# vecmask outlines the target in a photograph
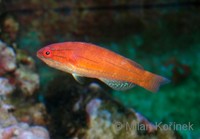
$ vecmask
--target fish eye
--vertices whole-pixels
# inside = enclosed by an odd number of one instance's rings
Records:
[[[43,50],[43,56],[46,57],[51,57],[52,55],[52,53],[50,49],[49,48],[45,48],[47,49]]]
[[[50,55],[50,51],[46,51],[45,55],[46,53],[46,55]]]

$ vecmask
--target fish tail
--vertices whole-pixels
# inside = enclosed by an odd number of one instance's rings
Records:
[[[148,90],[152,92],[157,92],[159,89],[160,85],[163,85],[170,82],[171,81],[161,76],[151,73],[147,71],[146,70],[143,77],[144,81],[138,84],[142,87],[143,87]]]

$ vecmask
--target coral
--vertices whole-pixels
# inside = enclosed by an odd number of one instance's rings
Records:
[[[52,138],[69,138],[106,139],[117,139],[115,138],[121,139],[123,138],[130,139],[134,138],[143,139],[151,137],[152,138],[156,138],[162,135],[163,138],[168,139],[175,138],[179,135],[172,134],[175,132],[169,129],[165,130],[159,129],[156,127],[140,114],[131,109],[125,107],[120,103],[116,101],[105,92],[99,85],[95,83],[89,84],[85,86],[81,86],[71,77],[61,75],[51,81],[47,87],[46,94],[44,98],[47,109],[47,113],[49,114],[49,121],[48,128],[50,132]],[[140,128],[140,126],[144,126],[146,128]],[[62,80],[62,82],[59,81]],[[59,114],[62,113],[62,115]]]
[[[6,15],[3,20],[2,27],[2,32],[1,39],[2,39],[8,43],[11,44],[15,43],[19,29],[19,24],[16,19],[12,16],[10,15]]]
[[[14,116],[9,112],[1,107],[0,108],[0,138],[3,139],[8,139],[12,138],[21,139],[28,139],[26,138],[35,139],[49,139],[49,134],[47,130],[43,127],[39,126],[30,126],[26,123],[22,122],[18,122]]]
[[[101,104],[101,100],[97,98],[96,99],[92,99],[87,105],[86,107],[86,111],[90,117],[90,118],[95,117],[97,117],[97,113],[98,109],[99,108]]]
[[[5,128],[1,128],[0,126],[0,138],[3,139],[8,139],[12,138],[21,139],[48,139],[50,138],[49,135],[48,131],[44,128],[39,126],[29,126],[28,124],[24,123],[19,123],[15,125],[13,125]]]
[[[6,78],[0,77],[0,96],[5,96],[12,93],[14,91],[15,87],[16,86],[14,86],[11,84],[10,84],[8,79]]]
[[[16,69],[16,56],[13,49],[12,48],[7,46],[6,44],[1,41],[0,42],[0,76],[6,73],[6,72],[10,72]]]
[[[37,73],[34,73],[31,69],[24,67],[26,66],[20,65],[20,67],[15,71],[16,83],[20,89],[21,89],[24,94],[28,95],[32,95],[36,90],[37,89],[39,88],[39,77]]]
[[[0,128],[2,128],[17,124],[17,121],[15,117],[5,109],[4,108],[3,109],[1,105],[0,110]]]
[[[32,95],[39,87],[39,77],[37,73],[35,73],[35,64],[32,58],[26,54],[21,50],[17,49],[17,53],[14,52],[13,48],[9,47],[4,43],[0,41],[0,76],[6,76],[7,81],[4,80],[4,83],[2,79],[1,80],[1,86],[4,91],[7,87],[7,89],[11,88],[10,86],[14,86],[12,88],[18,88],[26,95]],[[11,84],[10,85],[9,87],[7,84]],[[3,91],[2,89],[1,93]]]
[[[48,116],[46,112],[46,110],[45,106],[41,103],[31,103],[23,102],[23,106],[17,106],[20,104],[16,104],[17,108],[16,108],[14,113],[13,113],[18,121],[24,122],[29,124],[38,125],[43,125],[43,126],[47,125],[48,118],[47,118]]]
[[[31,96],[34,98],[33,95],[39,87],[39,77],[35,70],[35,64],[32,58],[26,54],[21,50],[17,49],[15,53],[13,48],[9,47],[4,43],[0,41],[0,139],[8,139],[12,138],[21,139],[28,139],[26,138],[35,139],[49,139],[49,135],[47,130],[43,127],[37,125],[41,125],[46,126],[45,112],[46,112],[44,105],[36,102],[33,98],[28,100],[27,96]],[[30,126],[27,124],[35,125],[36,126]]]

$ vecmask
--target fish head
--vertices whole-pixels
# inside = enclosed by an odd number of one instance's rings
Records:
[[[50,47],[43,47],[45,48],[41,48],[41,49],[37,51],[37,57],[43,61],[45,62],[47,59],[52,59],[53,57],[52,51]]]
[[[53,45],[49,45],[45,47],[44,47],[37,51],[37,57],[45,63],[51,67],[61,70],[62,70],[66,71],[70,65],[71,64],[70,59],[71,59],[72,51],[71,49],[67,49],[66,46],[67,45],[59,44],[51,44]]]
[[[56,61],[55,57],[53,53],[54,53],[51,49],[51,47],[47,47],[49,46],[42,48],[41,49],[37,51],[37,57],[43,61],[43,62],[52,67],[54,67]]]

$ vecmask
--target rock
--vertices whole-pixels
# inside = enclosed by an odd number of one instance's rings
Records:
[[[17,119],[19,121],[24,122],[30,124],[36,125],[40,125],[44,126],[47,125],[48,117],[48,115],[46,113],[46,109],[44,105],[45,104],[39,103],[22,102],[23,106],[18,106],[14,113],[13,113]]]
[[[28,68],[25,67],[27,66],[20,65],[20,66],[15,72],[16,79],[16,83],[21,90],[24,94],[25,95],[29,96],[33,95],[33,94],[36,90],[37,89],[39,88],[39,77],[37,73],[36,73],[32,70]]]
[[[16,56],[13,49],[12,48],[7,46],[6,44],[1,41],[0,42],[0,76],[8,72],[10,72],[16,69]]]
[[[2,126],[2,128],[17,124],[17,121],[15,117],[6,110],[1,108],[0,109],[0,129]]]
[[[46,126],[45,112],[46,112],[45,108],[43,104],[37,102],[33,96],[33,95],[39,87],[39,75],[35,71],[35,63],[33,59],[22,51],[18,49],[14,51],[14,49],[8,46],[4,43],[0,41],[0,139],[28,139],[49,139],[49,134],[47,130],[43,127],[39,126],[40,125]],[[34,125],[36,126],[29,126]]]
[[[18,49],[16,51],[16,55],[14,52],[13,48],[9,47],[4,43],[0,41],[0,76],[6,76],[5,78],[1,78],[0,81],[0,88],[2,88],[2,90],[0,92],[1,95],[4,91],[5,94],[7,88],[7,92],[12,92],[16,88],[20,89],[24,95],[28,96],[33,95],[33,94],[39,87],[39,76],[35,71],[35,64],[34,60],[23,51]]]
[[[16,40],[18,36],[19,30],[19,24],[15,17],[12,15],[10,15],[7,13],[3,15],[1,19],[2,19],[2,28],[1,33],[2,31],[1,39],[2,39],[8,43],[11,44],[15,44]]]
[[[49,139],[49,134],[47,130],[43,127],[39,126],[30,126],[26,123],[18,122],[17,121],[13,115],[5,110],[1,108],[0,109],[0,139],[11,139],[9,138],[18,139]]]
[[[14,91],[15,87],[16,86],[14,86],[10,83],[8,82],[10,81],[6,78],[0,77],[0,96],[5,96],[12,93]]]
[[[168,139],[177,138],[175,132],[169,129],[167,130],[162,130],[162,127],[157,127],[151,123],[143,116],[137,112],[132,109],[124,107],[123,105],[116,101],[106,92],[102,89],[95,83],[85,86],[81,86],[71,77],[61,75],[50,82],[47,88],[45,99],[47,109],[50,119],[48,127],[52,138],[76,138],[99,139],[125,139],[123,138],[130,139],[136,138],[139,139],[160,138],[162,135],[162,138]]]

